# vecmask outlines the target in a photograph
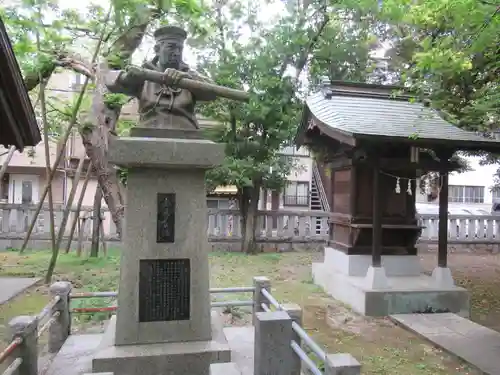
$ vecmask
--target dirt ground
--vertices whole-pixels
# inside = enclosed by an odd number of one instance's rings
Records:
[[[303,310],[303,327],[329,353],[349,352],[363,364],[363,375],[433,375],[460,374],[478,375],[479,373],[394,324],[387,319],[374,319],[360,316],[328,296],[311,281],[311,262],[321,261],[322,255],[318,253],[268,253],[252,256],[236,253],[217,252],[210,255],[211,277],[211,287],[250,286],[254,276],[268,276],[271,280],[273,296],[281,302],[291,302],[299,304]],[[500,255],[485,254],[464,254],[457,253],[449,255],[449,263],[457,282],[471,291],[472,320],[500,331]],[[119,254],[111,251],[106,258],[91,259],[79,258],[73,254],[61,255],[56,271],[55,280],[70,280],[77,290],[108,291],[117,289],[119,269]],[[50,254],[43,252],[20,254],[16,252],[0,253],[0,275],[43,276]],[[45,287],[40,287],[18,298],[8,305],[0,306],[0,337],[3,333],[1,328],[12,316],[39,311],[48,300]],[[74,332],[88,332],[102,329],[102,320],[109,318],[108,314],[90,316],[75,316]],[[227,325],[248,324],[250,320],[249,309],[225,309]],[[72,306],[107,306],[113,302],[108,299],[75,300]],[[422,254],[422,263],[426,271],[431,272],[438,260],[435,253]],[[215,295],[213,300],[247,300],[252,297],[248,294]]]
[[[451,269],[456,283],[468,289],[471,293],[471,319],[480,324],[500,332],[500,254],[493,254],[485,252],[477,252],[473,253],[453,253],[448,256],[448,264]],[[437,253],[424,253],[421,257],[421,264],[426,272],[431,272],[437,263]]]

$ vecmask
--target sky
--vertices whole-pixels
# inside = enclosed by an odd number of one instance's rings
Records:
[[[79,9],[84,11],[92,4],[97,4],[105,8],[105,7],[109,5],[109,0],[59,0],[58,2],[60,7],[63,8]],[[146,59],[152,58],[153,52],[154,40],[150,37],[146,36],[138,50],[134,53],[132,61],[135,64],[139,64]],[[274,1],[272,4],[266,5],[266,12],[261,12],[258,17],[263,21],[269,20],[276,16],[285,9],[284,1]],[[188,46],[185,46],[184,53],[184,61],[191,66],[195,66],[197,59],[194,50]],[[14,0],[0,0],[0,4],[9,1],[16,1]],[[243,31],[243,37],[245,37],[245,33]]]

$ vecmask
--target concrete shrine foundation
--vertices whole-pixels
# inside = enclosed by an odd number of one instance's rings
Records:
[[[324,252],[324,263],[313,263],[312,270],[314,282],[321,287],[334,298],[348,305],[358,313],[368,316],[384,316],[388,315],[440,310],[455,313],[463,317],[469,317],[469,295],[466,289],[453,285],[448,277],[443,277],[449,274],[449,269],[436,269],[431,276],[423,274],[420,267],[418,256],[382,256],[382,268],[371,268],[371,255],[349,255],[328,246]]]

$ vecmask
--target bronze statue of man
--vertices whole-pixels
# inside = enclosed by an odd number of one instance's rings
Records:
[[[106,78],[106,85],[111,92],[122,93],[136,97],[139,101],[139,112],[140,116],[139,127],[144,128],[192,130],[198,128],[194,110],[197,102],[214,100],[218,95],[209,89],[201,89],[193,88],[187,89],[179,87],[178,83],[185,78],[196,81],[207,82],[210,81],[189,68],[182,60],[183,47],[187,34],[183,29],[173,26],[166,26],[155,31],[154,35],[156,42],[154,49],[156,56],[152,61],[144,64],[143,69],[135,67],[130,67],[125,71],[112,71]],[[151,72],[162,78],[161,83],[150,80]]]

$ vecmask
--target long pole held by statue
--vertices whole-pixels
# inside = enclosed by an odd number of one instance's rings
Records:
[[[249,93],[244,91],[229,88],[201,81],[186,78],[182,78],[176,85],[177,87],[188,90],[206,91],[216,94],[217,96],[233,100],[247,102],[250,97]],[[164,73],[153,70],[133,66],[129,66],[126,71],[134,71],[138,73],[148,81],[167,85],[171,84]]]

